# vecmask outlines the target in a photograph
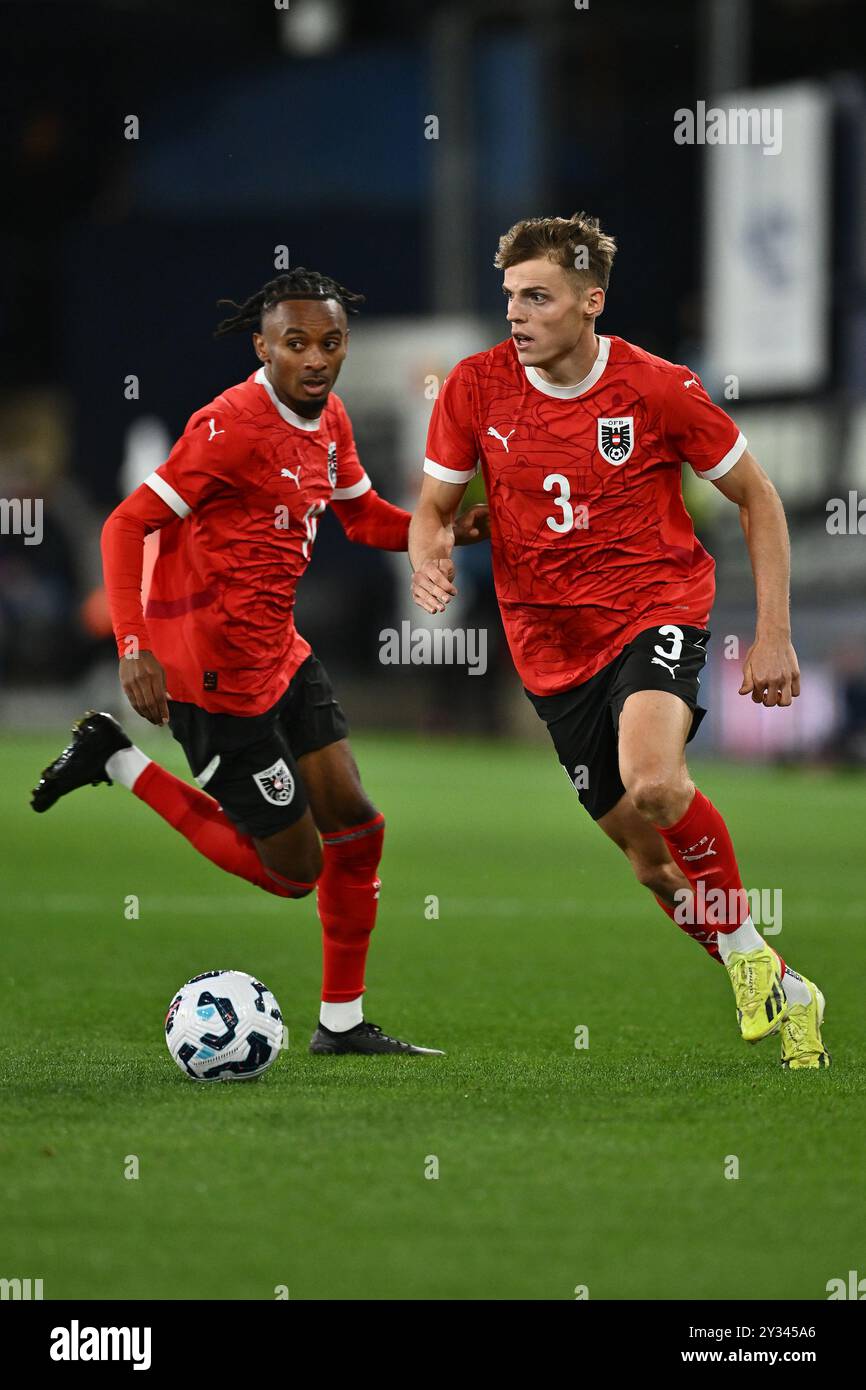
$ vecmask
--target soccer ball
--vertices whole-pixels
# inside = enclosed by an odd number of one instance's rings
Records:
[[[198,975],[183,985],[172,1000],[165,1018],[165,1032],[168,1049],[180,1069],[189,1077],[198,1081],[226,1081],[247,1080],[259,1076],[274,1062],[283,1045],[283,1021],[277,1001],[265,985],[241,971],[216,970]]]

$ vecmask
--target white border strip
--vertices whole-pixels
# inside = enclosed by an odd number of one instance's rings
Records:
[[[425,458],[423,468],[424,472],[441,481],[454,484],[468,483],[478,473],[478,461],[471,470],[456,470],[445,467],[428,458]]]
[[[220,764],[221,759],[221,755],[217,754],[211,760],[199,775],[194,778],[195,781],[200,788],[204,788],[216,772]]]
[[[331,500],[336,501],[350,500],[358,497],[364,494],[371,489],[372,485],[371,481],[368,475],[364,473],[362,478],[356,483],[347,487],[335,489],[332,493]]]
[[[578,383],[567,386],[557,386],[545,381],[534,367],[526,365],[524,369],[527,379],[534,388],[548,396],[561,399],[573,399],[583,394],[593,387],[601,377],[607,365],[611,346],[609,337],[599,335],[596,360],[586,377]]]
[[[710,481],[717,480],[726,474],[738,461],[747,447],[747,438],[740,432],[733,446],[718,464],[706,471],[696,470],[698,477]]]
[[[176,491],[158,472],[154,471],[144,480],[144,484],[156,493],[180,518],[184,518],[190,514],[191,508]]]

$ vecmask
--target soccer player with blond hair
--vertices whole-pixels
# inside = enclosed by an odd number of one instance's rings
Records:
[[[442,613],[454,595],[453,528],[465,489],[481,466],[489,502],[493,571],[503,622],[515,667],[586,810],[620,849],[664,910],[728,969],[741,1036],[750,1043],[780,1032],[783,1067],[815,1070],[830,1065],[821,1034],[825,1000],[817,986],[790,968],[755,929],[725,818],[690,778],[684,750],[706,712],[697,704],[714,594],[714,561],[697,539],[681,493],[683,462],[738,507],[755,579],[757,606],[756,636],[745,657],[740,693],[769,708],[786,708],[800,692],[789,617],[789,539],[781,500],[735,423],[710,398],[696,374],[613,335],[597,333],[617,244],[595,218],[582,214],[519,221],[501,238],[495,263],[502,272],[510,337],[456,364],[431,412],[422,490],[409,533],[413,599],[428,613]]]

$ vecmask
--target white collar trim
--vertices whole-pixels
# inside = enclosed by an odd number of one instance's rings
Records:
[[[313,420],[301,416],[295,413],[280,400],[266,374],[264,365],[256,372],[254,380],[263,387],[280,415],[286,422],[295,427],[309,432],[316,431],[320,428],[320,417]]]
[[[544,380],[536,369],[528,364],[524,369],[528,380],[533,387],[546,395],[561,399],[573,399],[583,394],[596,384],[601,377],[607,364],[610,350],[610,338],[599,335],[599,345],[596,359],[590,371],[584,379],[576,384],[567,386],[556,386]]]

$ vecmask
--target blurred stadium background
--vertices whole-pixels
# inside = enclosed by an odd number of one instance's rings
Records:
[[[793,535],[795,635],[807,694],[784,720],[735,697],[741,667],[725,638],[740,638],[740,660],[753,630],[753,587],[736,514],[713,490],[686,480],[699,531],[718,561],[718,594],[702,751],[733,757],[859,762],[866,758],[866,551],[861,534],[828,535],[827,502],[866,488],[866,89],[850,40],[859,7],[841,0],[678,0],[649,7],[640,0],[424,3],[413,0],[171,3],[167,0],[82,0],[73,8],[47,2],[0,4],[10,66],[4,88],[0,440],[0,727],[57,726],[87,703],[118,708],[115,662],[100,591],[98,532],[105,514],[163,458],[191,412],[255,365],[245,342],[213,343],[218,296],[243,297],[274,273],[275,247],[368,295],[339,388],[352,414],[362,457],[381,493],[410,506],[419,484],[425,427],[437,385],[457,359],[506,335],[493,254],[499,234],[522,215],[590,209],[621,245],[602,327],[696,370],[741,426],[784,497]],[[300,626],[333,673],[355,727],[468,730],[545,739],[512,671],[497,616],[485,546],[461,555],[462,605],[449,620],[489,630],[489,671],[482,678],[461,668],[382,667],[379,631],[411,617],[405,560],[350,546],[328,517],[300,597]],[[783,151],[675,143],[675,111],[706,104],[782,109]],[[10,500],[44,499],[44,540],[37,546],[12,533]]]
[[[857,532],[857,502],[866,491],[866,92],[854,0],[588,0],[339,3],[335,0],[91,0],[0,3],[4,55],[0,288],[0,725],[4,998],[27,1027],[10,1029],[0,1063],[0,1275],[45,1278],[45,1297],[267,1298],[284,1285],[298,1298],[566,1298],[587,1284],[593,1298],[824,1298],[830,1278],[863,1268],[862,851],[863,779],[837,771],[866,761],[866,537]],[[27,810],[27,791],[73,718],[89,705],[116,710],[149,752],[184,775],[180,747],[122,707],[100,586],[99,533],[105,514],[163,458],[193,411],[255,366],[243,340],[213,343],[219,296],[243,297],[273,275],[275,247],[368,295],[340,382],[367,469],[385,497],[413,503],[434,390],[457,359],[505,337],[496,238],[519,216],[596,212],[621,245],[602,327],[698,371],[781,489],[793,535],[794,636],[804,670],[803,697],[784,715],[737,698],[742,656],[753,632],[753,584],[735,509],[686,474],[689,503],[719,570],[711,665],[696,777],[728,817],[747,883],[785,887],[784,953],[823,984],[831,1004],[831,1071],[783,1073],[774,1043],[746,1050],[738,1038],[725,979],[641,896],[618,853],[576,807],[504,650],[484,545],[459,553],[462,606],[448,621],[489,630],[489,669],[382,666],[379,632],[410,618],[407,560],[351,546],[328,516],[300,592],[299,624],[329,668],[354,728],[366,785],[389,819],[385,889],[371,967],[371,1015],[395,1031],[447,1048],[429,1067],[320,1066],[308,1053],[321,960],[313,898],[291,907],[218,872],[124,792],[87,789],[44,819]],[[181,980],[224,963],[254,971],[277,991],[293,1044],[261,1088],[191,1088],[169,1061],[160,1036],[164,1009]],[[783,111],[783,150],[675,143],[675,113],[699,103]],[[27,544],[11,523],[25,500],[45,502],[42,544]],[[853,506],[854,529],[827,531],[831,500]],[[443,1182],[424,1182],[422,1160],[441,1153]],[[743,1182],[726,1182],[721,1161],[742,1155]],[[128,1154],[141,1155],[143,1182],[123,1180]],[[576,1050],[576,1025],[592,1029],[592,1052]],[[426,894],[441,895],[441,921],[425,916]]]

